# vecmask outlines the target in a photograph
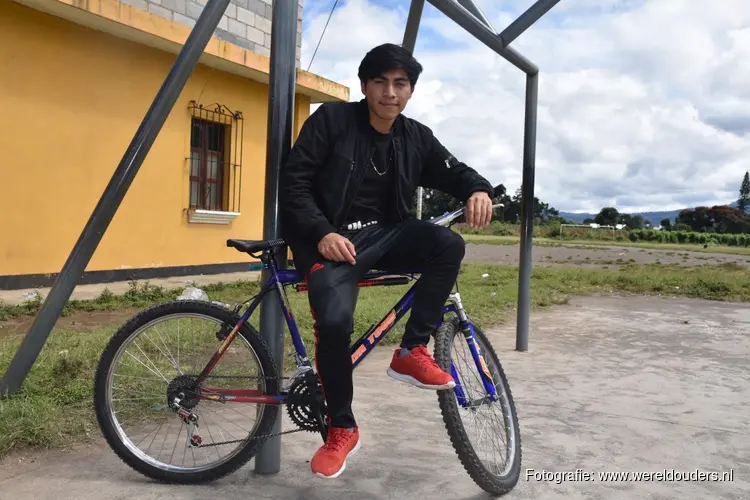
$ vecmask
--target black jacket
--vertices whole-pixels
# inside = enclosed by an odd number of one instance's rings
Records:
[[[284,238],[294,250],[295,243],[316,245],[321,238],[331,232],[338,232],[344,222],[374,148],[369,133],[369,112],[365,100],[351,103],[324,103],[306,120],[294,145],[280,173],[279,199],[280,205],[280,219]],[[394,125],[393,142],[396,171],[394,205],[389,218],[392,222],[406,219],[417,187],[435,188],[465,202],[474,191],[486,191],[491,197],[494,187],[474,170],[456,159],[435,137],[428,127],[401,114]]]

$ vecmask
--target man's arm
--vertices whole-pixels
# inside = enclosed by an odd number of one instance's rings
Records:
[[[493,186],[486,179],[473,169],[453,156],[427,128],[425,145],[426,153],[420,184],[424,187],[437,189],[453,196],[466,203],[466,220],[472,227],[478,227],[489,223],[492,215],[491,198],[494,191]]]
[[[298,137],[289,154],[287,159],[280,172],[279,196],[284,228],[284,232],[295,233],[317,244],[325,235],[335,230],[317,205],[313,193],[313,180],[318,170],[323,167],[328,155],[329,133],[326,121],[325,105],[321,105],[303,124]]]

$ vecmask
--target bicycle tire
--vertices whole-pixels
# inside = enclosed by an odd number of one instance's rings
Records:
[[[270,433],[279,411],[278,405],[265,405],[256,431],[233,457],[212,467],[197,471],[186,471],[166,470],[152,465],[139,458],[121,441],[111,418],[110,403],[107,399],[107,381],[114,357],[121,346],[127,339],[141,328],[155,320],[168,316],[186,314],[197,314],[216,319],[224,323],[236,324],[240,319],[238,315],[223,307],[206,301],[177,300],[150,307],[140,312],[120,327],[110,340],[100,358],[95,376],[94,387],[94,404],[97,420],[102,433],[109,446],[120,459],[133,469],[146,476],[164,483],[193,484],[214,481],[237,470],[245,464],[256,454],[263,443],[265,439],[255,437]],[[246,323],[240,329],[238,333],[243,336],[254,350],[265,376],[270,378],[266,379],[267,394],[275,394],[278,390],[278,369],[263,338],[253,326]]]
[[[515,486],[520,478],[522,453],[520,431],[517,414],[507,378],[500,362],[492,346],[481,328],[472,323],[475,337],[485,358],[489,357],[496,367],[503,389],[507,396],[515,435],[510,437],[516,441],[512,467],[505,477],[497,477],[483,465],[467,435],[459,414],[459,406],[454,390],[445,390],[437,391],[438,400],[445,426],[455,451],[463,466],[469,475],[480,488],[492,494],[500,496],[509,493]],[[454,338],[465,339],[460,331],[458,318],[453,318],[441,324],[435,336],[434,356],[437,363],[444,371],[450,373],[451,359],[450,353]]]

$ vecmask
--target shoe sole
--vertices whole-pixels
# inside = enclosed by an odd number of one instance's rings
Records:
[[[348,459],[355,455],[360,448],[361,440],[358,441],[354,448],[348,453],[346,458],[343,463],[341,468],[332,475],[325,475],[319,472],[315,472],[314,475],[326,479],[334,479],[338,477],[345,471]]]
[[[395,371],[390,366],[387,370],[387,374],[392,378],[399,381],[404,382],[419,388],[429,390],[445,390],[454,388],[456,385],[454,380],[451,380],[449,383],[441,385],[431,385],[425,384],[419,381],[411,376],[402,374]]]

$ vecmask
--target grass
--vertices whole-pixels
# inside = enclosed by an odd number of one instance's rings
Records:
[[[704,248],[703,245],[693,244],[660,243],[640,242],[603,240],[563,240],[547,238],[534,238],[532,243],[536,246],[571,247],[585,248],[596,247],[611,247],[615,246],[663,250],[699,252],[704,253],[715,253],[750,256],[750,247],[719,246],[715,245]],[[516,236],[505,236],[461,234],[468,243],[504,245],[515,245],[520,242],[520,238]]]
[[[118,325],[104,325],[86,333],[55,328],[20,392],[0,401],[0,458],[18,450],[61,447],[84,442],[99,435],[92,409],[93,376],[100,353]],[[750,301],[750,268],[732,264],[691,268],[661,265],[638,266],[628,264],[619,270],[535,267],[532,274],[531,310],[567,302],[570,296],[595,293],[626,292],[669,295],[733,301]],[[485,327],[514,320],[518,275],[516,266],[464,265],[459,282],[464,304],[472,318]],[[133,286],[128,293],[118,297],[106,291],[97,301],[72,301],[66,308],[66,314],[140,307],[177,297],[181,290],[165,290],[157,286]],[[354,327],[361,331],[380,319],[408,286],[361,289]],[[256,281],[205,286],[210,299],[230,303],[248,300],[259,289]],[[290,301],[310,355],[313,339],[311,317],[307,303],[307,294],[290,293]],[[18,337],[0,338],[0,370],[5,371],[20,342]],[[3,306],[0,311],[6,318],[35,312],[40,304],[38,299],[22,306]],[[397,343],[403,330],[404,321],[383,341],[387,344]],[[252,319],[257,327],[258,314]]]

